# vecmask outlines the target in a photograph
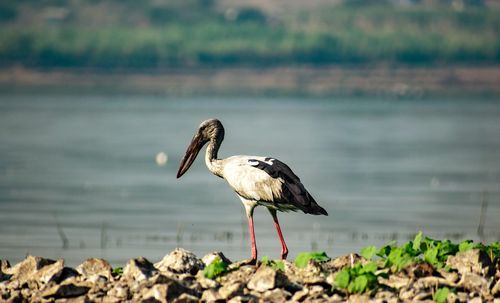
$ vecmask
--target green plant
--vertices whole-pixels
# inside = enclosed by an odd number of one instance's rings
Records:
[[[364,265],[358,263],[351,267],[347,267],[340,271],[336,276],[335,281],[335,285],[339,288],[347,290],[350,293],[362,293],[366,291],[371,290],[378,287],[378,276],[385,276],[385,274],[383,273],[376,274],[377,268],[377,264],[374,262],[370,262]]]
[[[447,301],[447,297],[450,292],[450,289],[446,287],[442,287],[444,288],[438,288],[435,293],[434,298],[435,302],[438,303],[446,303]]]
[[[214,279],[228,272],[229,272],[228,265],[228,264],[223,261],[220,257],[216,257],[211,263],[204,268],[203,273],[205,277],[210,279]]]
[[[112,274],[113,276],[122,275],[123,273],[123,267],[115,267],[114,269],[113,267]]]
[[[303,253],[299,253],[295,260],[295,265],[300,268],[302,268],[306,267],[310,260],[321,262],[329,261],[330,259],[325,252],[301,252]]]
[[[483,250],[489,254],[491,258],[500,256],[500,242],[494,242],[489,245],[477,244],[470,240],[465,240],[458,244],[455,244],[448,240],[436,240],[428,237],[424,237],[422,232],[418,232],[413,241],[409,241],[400,246],[396,246],[395,242],[391,242],[379,249],[374,246],[370,246],[366,247],[361,250],[361,255],[367,259],[372,259],[376,256],[380,257],[380,261],[383,268],[390,268],[394,271],[398,271],[412,263],[421,262],[426,262],[437,268],[446,268],[446,261],[449,256],[475,248]]]
[[[285,266],[283,261],[277,260],[268,260],[270,259],[266,256],[261,257],[261,261],[262,265],[271,267],[272,268],[275,270],[279,270],[283,271],[285,270]]]

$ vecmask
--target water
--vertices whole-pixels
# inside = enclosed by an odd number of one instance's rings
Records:
[[[246,221],[241,203],[224,181],[211,175],[200,156],[186,175],[177,181],[175,175],[180,159],[199,123],[206,118],[217,117],[225,124],[226,136],[220,152],[222,157],[238,154],[273,156],[290,165],[319,203],[330,213],[329,217],[290,213],[279,215],[292,259],[299,251],[324,250],[332,257],[355,251],[366,245],[381,245],[391,240],[406,241],[420,230],[431,236],[456,240],[471,238],[479,241],[477,233],[482,203],[487,205],[483,239],[488,242],[500,240],[500,104],[491,100],[421,100],[417,101],[334,99],[293,99],[171,98],[147,96],[34,96],[2,95],[0,99],[0,257],[15,263],[28,254],[65,259],[69,265],[76,265],[89,257],[102,257],[117,265],[141,254],[154,262],[176,247],[181,246],[201,256],[211,251],[220,250],[233,259],[247,258],[250,253]],[[271,218],[265,209],[259,207],[255,212],[257,242],[260,256],[279,257],[280,246]],[[158,166],[154,159],[160,151],[169,155],[165,166]]]

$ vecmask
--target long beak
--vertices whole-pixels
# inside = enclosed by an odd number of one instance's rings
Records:
[[[202,139],[202,137],[198,134],[196,134],[193,138],[184,156],[181,161],[179,169],[177,173],[177,178],[180,178],[190,167],[196,158],[200,150],[204,144],[205,143]]]

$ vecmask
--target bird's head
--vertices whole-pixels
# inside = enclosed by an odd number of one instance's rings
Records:
[[[215,145],[220,145],[224,137],[224,129],[221,122],[217,119],[210,119],[202,122],[199,127],[196,133],[190,143],[184,156],[181,161],[179,169],[177,173],[177,178],[180,178],[190,167],[196,158],[198,154],[201,149],[206,143],[213,140]]]

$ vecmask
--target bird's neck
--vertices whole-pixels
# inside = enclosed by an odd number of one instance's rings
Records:
[[[220,145],[219,141],[215,139],[211,139],[213,140],[210,140],[206,150],[205,158],[205,162],[207,167],[213,174],[217,176],[222,177],[222,160],[218,159],[217,160],[217,155]]]

